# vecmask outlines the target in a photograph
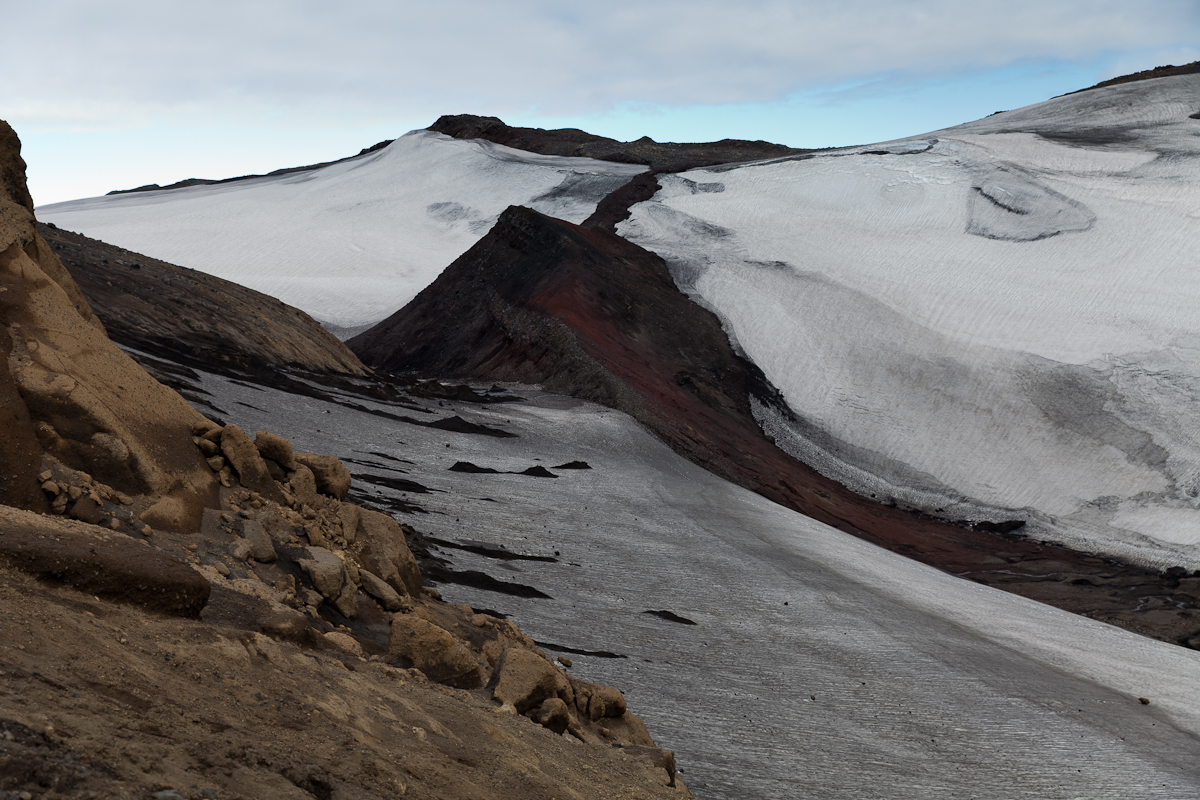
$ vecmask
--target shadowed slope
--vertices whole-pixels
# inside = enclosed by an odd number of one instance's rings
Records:
[[[345,346],[307,314],[272,297],[206,273],[187,269],[39,222],[37,228],[74,279],[115,342],[153,354],[184,359],[190,363],[220,369],[222,364],[245,368],[261,364],[294,365],[315,371],[359,375],[367,373],[359,361]]]

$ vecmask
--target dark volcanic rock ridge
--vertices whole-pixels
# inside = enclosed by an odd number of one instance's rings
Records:
[[[706,143],[661,143],[645,137],[629,143],[588,133],[578,129],[556,129],[550,130],[509,126],[498,118],[462,114],[442,116],[428,129],[460,139],[482,139],[513,148],[546,155],[585,157],[606,161],[647,165],[654,169],[669,167],[673,169],[694,168],[719,164],[760,160],[813,152],[809,149],[798,149],[767,142],[730,139]]]
[[[1135,598],[1172,578],[1002,532],[945,522],[858,495],[785,454],[762,433],[750,410],[750,396],[782,409],[782,400],[757,367],[736,355],[717,318],[678,291],[662,259],[610,231],[621,203],[613,203],[580,227],[519,206],[507,208],[491,231],[403,309],[347,343],[370,367],[460,380],[524,382],[607,405],[633,416],[675,450],[703,468],[794,510],[889,549],[958,575],[1191,647],[1192,628],[1149,618]],[[652,191],[653,176],[628,188],[632,195]]]

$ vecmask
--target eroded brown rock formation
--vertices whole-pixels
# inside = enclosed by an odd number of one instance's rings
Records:
[[[0,197],[0,324],[4,328],[0,350],[7,356],[0,370],[0,385],[7,396],[4,411],[16,427],[4,458],[19,468],[5,482],[4,503],[38,510],[42,503],[29,495],[29,483],[41,469],[41,454],[30,451],[35,440],[42,452],[119,490],[134,495],[172,498],[180,507],[179,526],[196,530],[204,507],[216,504],[216,483],[196,448],[187,446],[191,426],[202,417],[175,393],[160,385],[110,341],[71,277],[36,231],[17,138],[7,124],[0,124],[4,195]]]
[[[5,645],[0,651],[0,791],[48,798],[145,796],[162,791],[177,797],[396,797],[417,786],[419,795],[446,798],[552,796],[677,796],[673,757],[657,748],[617,691],[573,679],[509,621],[445,603],[424,584],[406,539],[416,534],[387,515],[345,501],[351,474],[336,457],[294,451],[286,438],[209,421],[111,343],[73,280],[36,231],[16,135],[0,122],[0,424],[0,607]],[[548,691],[523,695],[504,666],[519,661],[549,677]],[[544,765],[533,779],[516,762]],[[577,755],[582,742],[602,747]]]

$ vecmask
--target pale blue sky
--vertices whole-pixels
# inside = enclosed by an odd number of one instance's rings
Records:
[[[335,4],[313,0],[212,0],[203,4],[148,0],[45,0],[5,11],[6,43],[0,62],[10,80],[0,86],[0,113],[22,137],[32,193],[41,204],[192,177],[226,177],[339,158],[452,113],[493,114],[514,125],[578,127],[615,138],[699,141],[728,137],[758,139],[811,147],[865,143],[921,133],[1040,101],[1128,71],[1200,60],[1200,4],[1193,0],[1017,0],[989,5],[959,0],[805,0],[549,2],[545,0],[445,0],[437,5],[403,0],[357,0]]]

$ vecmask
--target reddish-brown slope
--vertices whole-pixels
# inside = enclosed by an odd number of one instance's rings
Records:
[[[716,474],[818,520],[924,562],[1075,611],[1089,613],[1168,640],[1183,641],[1196,634],[1191,623],[1166,613],[1153,620],[1145,608],[1135,613],[1138,595],[1153,584],[1170,595],[1178,580],[1031,541],[942,522],[863,498],[787,456],[762,434],[750,413],[749,396],[779,405],[779,397],[756,367],[735,355],[716,317],[679,293],[661,259],[612,233],[598,217],[582,228],[517,206],[502,214],[494,229],[402,310],[348,344],[370,367],[460,379],[523,381],[608,405],[636,417],[679,453]]]

